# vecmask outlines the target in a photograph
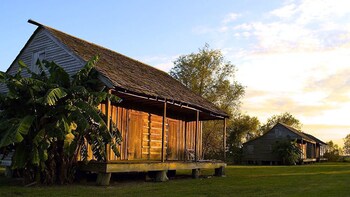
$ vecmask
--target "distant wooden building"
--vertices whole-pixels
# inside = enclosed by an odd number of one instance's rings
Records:
[[[226,123],[227,114],[203,98],[194,93],[166,73],[155,68],[108,49],[72,36],[34,21],[30,20],[28,22],[38,26],[38,27],[20,52],[7,71],[10,75],[18,70],[18,61],[22,59],[34,72],[37,68],[35,63],[38,58],[53,61],[62,66],[69,74],[73,74],[83,67],[87,61],[95,55],[99,55],[100,59],[96,68],[99,73],[99,79],[105,84],[108,91],[123,99],[122,103],[101,103],[100,109],[116,124],[122,135],[123,141],[119,147],[120,157],[115,156],[110,149],[106,163],[89,162],[83,169],[95,171],[108,176],[113,172],[152,171],[157,171],[163,173],[168,170],[187,169],[192,169],[195,175],[200,168],[215,168],[218,175],[222,174],[226,163],[219,161],[204,161],[202,154],[202,121],[213,120],[222,120]],[[94,160],[91,149],[89,148],[89,160]],[[225,137],[226,125],[222,131]],[[223,141],[223,150],[226,145]]]
[[[304,133],[293,128],[285,124],[281,123],[277,123],[273,128],[263,135],[257,138],[247,142],[243,144],[243,162],[249,164],[261,164],[266,165],[277,164],[281,164],[281,160],[276,153],[273,152],[273,148],[276,143],[280,141],[289,139],[297,142],[301,152],[300,157],[300,163],[308,163],[323,160],[323,154],[325,151],[325,143],[313,136],[309,134]]]

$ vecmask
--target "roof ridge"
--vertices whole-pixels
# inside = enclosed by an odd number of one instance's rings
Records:
[[[296,129],[293,127],[284,123],[280,122],[276,123],[279,124],[280,124],[288,129],[301,137],[303,137],[309,140],[315,141],[309,137],[310,136],[305,135],[303,131],[301,130]]]

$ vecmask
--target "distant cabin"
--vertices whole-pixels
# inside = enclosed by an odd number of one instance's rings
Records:
[[[96,68],[99,74],[99,79],[106,85],[106,90],[122,98],[122,103],[103,102],[99,108],[116,124],[122,135],[123,141],[118,148],[121,154],[118,158],[109,147],[106,163],[95,163],[91,148],[88,144],[88,164],[83,166],[82,169],[97,172],[102,176],[109,177],[110,173],[121,172],[155,171],[163,174],[168,171],[174,171],[180,169],[191,169],[194,175],[198,175],[199,169],[206,168],[216,169],[216,174],[221,176],[226,165],[223,161],[203,161],[202,142],[202,122],[210,120],[222,120],[226,124],[225,119],[229,117],[225,112],[219,109],[213,104],[190,90],[166,73],[160,70],[111,50],[83,40],[34,21],[30,20],[28,22],[37,26],[37,28],[8,69],[7,73],[14,74],[19,68],[17,61],[21,60],[30,67],[32,71],[37,72],[36,59],[52,61],[60,65],[70,74],[74,74],[85,65],[87,61],[97,54],[100,58]],[[226,126],[223,126],[222,134],[226,136]],[[0,90],[4,92],[7,89],[2,86]],[[223,150],[226,145],[223,141]],[[79,160],[84,159],[79,156]]]
[[[277,123],[276,125],[263,135],[257,138],[247,142],[243,144],[243,162],[247,164],[257,164],[262,165],[281,164],[282,162],[276,153],[273,152],[273,148],[277,142],[285,140],[296,140],[297,144],[301,151],[300,158],[300,163],[307,163],[325,160],[322,156],[325,152],[327,144],[313,136],[309,134],[299,131],[294,128],[282,123]]]

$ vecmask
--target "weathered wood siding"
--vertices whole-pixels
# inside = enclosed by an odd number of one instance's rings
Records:
[[[53,37],[50,34],[47,30],[41,29],[38,33],[33,36],[31,40],[29,40],[26,46],[19,55],[17,60],[22,60],[27,66],[31,66],[37,60],[33,60],[34,54],[41,51],[45,52],[45,59],[49,61],[53,61],[58,64],[62,66],[69,74],[73,74],[77,72],[84,64],[82,61]],[[10,67],[8,71],[10,74],[14,74],[18,69],[18,63],[16,60]],[[23,76],[27,76],[27,73],[23,72]]]
[[[68,74],[72,75],[74,74],[83,67],[85,63],[81,60],[73,53],[53,37],[51,35],[47,30],[43,29],[34,34],[31,38],[18,56],[16,60],[11,64],[7,72],[10,74],[15,74],[18,70],[19,66],[18,61],[22,61],[33,71],[37,70],[37,66],[35,65],[36,61],[34,59],[35,53],[41,52],[45,52],[44,59],[49,61],[53,61],[57,64],[63,67]],[[4,84],[0,84],[0,92],[5,92],[8,90]],[[23,70],[22,72],[22,76],[27,77],[28,73]]]
[[[299,144],[300,149],[302,153],[301,155],[301,159],[306,159],[307,157],[307,155],[305,154],[307,151],[307,144]]]
[[[134,110],[112,105],[111,112],[112,121],[121,133],[123,140],[119,147],[120,157],[115,156],[112,150],[109,150],[108,159],[109,161],[118,160],[154,160],[161,161],[162,139],[162,121],[163,117],[158,115],[146,112]],[[164,142],[164,154],[165,160],[186,160],[185,150],[195,150],[195,143],[196,121],[188,122],[178,119],[166,118],[166,126]],[[198,147],[197,149],[198,159],[202,159],[202,139],[201,135],[202,127],[200,122],[198,125]],[[94,159],[90,145],[86,144],[88,148],[88,160]],[[101,104],[99,107],[103,113],[106,109],[105,104]],[[81,160],[80,154],[78,159]]]
[[[296,134],[290,131],[284,127],[280,125],[278,125],[273,128],[267,133],[255,140],[251,141],[247,143],[243,146],[243,160],[246,161],[255,161],[259,162],[268,161],[279,161],[279,159],[277,155],[273,153],[273,147],[276,143],[278,141],[284,140],[290,138],[290,139],[294,139],[298,137]],[[306,145],[305,148],[306,150]]]

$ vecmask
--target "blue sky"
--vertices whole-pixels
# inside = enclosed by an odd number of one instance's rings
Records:
[[[349,110],[350,112],[350,62],[350,2],[345,0],[271,0],[267,1],[255,0],[234,1],[230,0],[201,1],[197,0],[159,1],[95,1],[91,0],[65,1],[34,1],[5,0],[0,3],[0,22],[2,31],[0,31],[0,70],[5,71],[33,32],[36,27],[26,22],[29,18],[67,33],[111,49],[154,66],[167,72],[172,66],[174,61],[178,56],[194,52],[208,43],[213,48],[222,50],[227,59],[237,66],[236,79],[248,88],[241,109],[249,115],[258,116],[263,123],[270,116],[288,111],[301,120],[305,131],[315,135],[326,141],[333,140],[342,146],[342,140],[350,131]]]
[[[112,49],[132,57],[148,59],[147,57],[154,59],[157,55],[160,59],[181,54],[186,54],[194,51],[208,43],[215,47],[214,38],[212,35],[200,34],[201,28],[215,27],[217,23],[223,20],[231,13],[245,12],[250,19],[260,17],[252,13],[255,11],[265,11],[277,1],[269,1],[269,4],[259,5],[253,10],[248,9],[252,4],[256,4],[256,1],[248,0],[238,4],[233,1],[223,0],[219,3],[216,1],[188,1],[184,0],[176,1],[148,1],[144,0],[136,1],[103,1],[103,3],[91,0],[79,1],[33,1],[29,2],[12,0],[14,1],[3,1],[1,7],[1,16],[0,21],[3,29],[0,33],[2,39],[1,54],[5,55],[0,61],[0,69],[5,70],[17,53],[22,47],[33,31],[36,27],[25,23],[29,18],[76,36]]]

